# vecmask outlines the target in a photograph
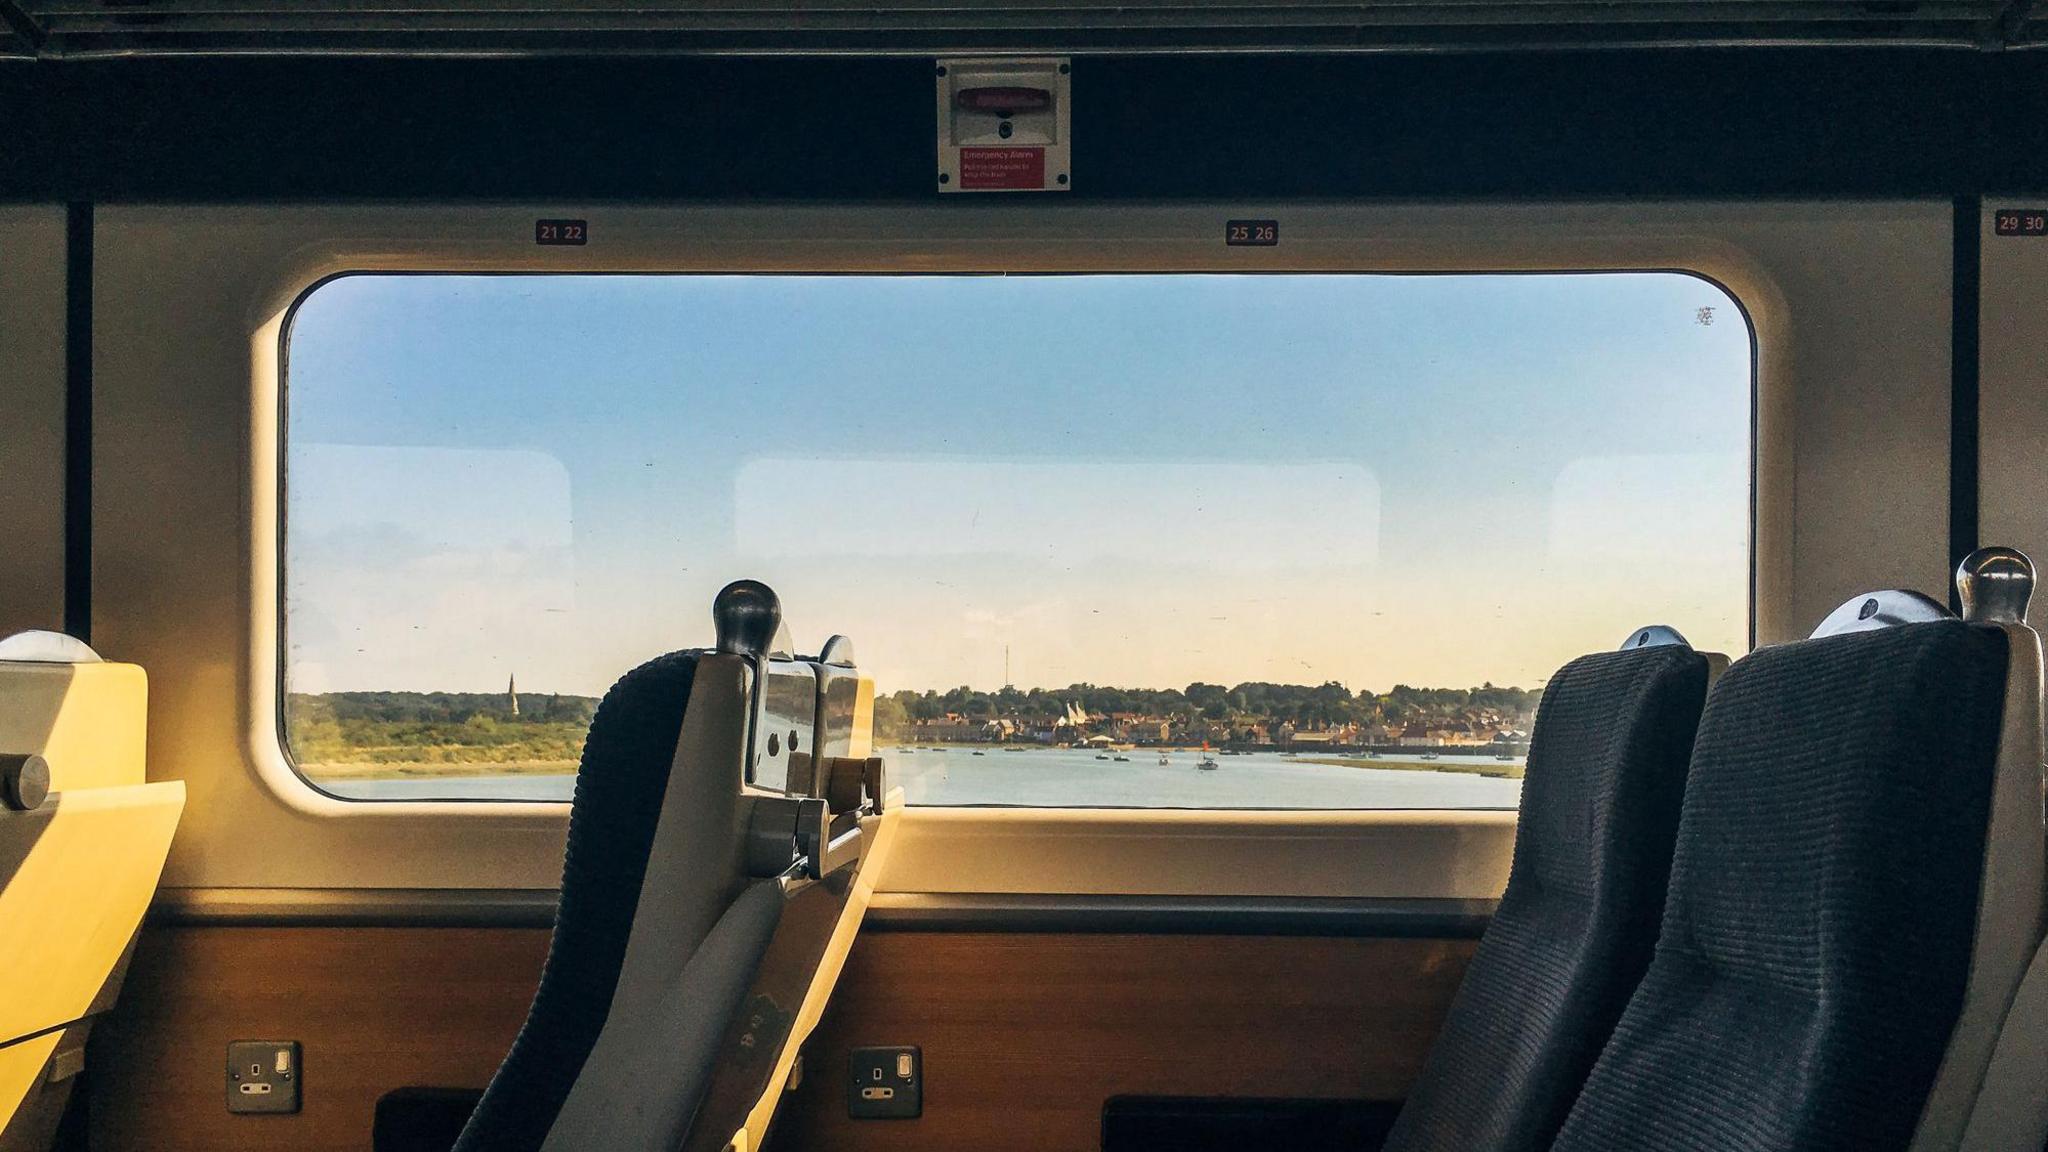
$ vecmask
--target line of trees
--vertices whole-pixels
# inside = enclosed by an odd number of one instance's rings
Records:
[[[1249,681],[1232,687],[1195,681],[1182,689],[1130,689],[1079,683],[1060,689],[1002,689],[988,693],[963,686],[943,692],[902,690],[877,698],[875,716],[877,732],[903,732],[915,723],[954,715],[972,719],[1049,723],[1056,721],[1075,703],[1092,716],[1122,713],[1156,717],[1190,725],[1198,721],[1271,724],[1290,723],[1302,729],[1320,729],[1350,724],[1407,724],[1434,720],[1457,721],[1485,713],[1514,718],[1534,712],[1541,690],[1498,686],[1489,682],[1474,688],[1423,688],[1401,684],[1384,693],[1353,692],[1334,680],[1314,686]]]
[[[572,763],[577,759],[597,702],[591,697],[520,693],[516,717],[506,693],[343,692],[324,694],[291,694],[286,698],[285,727],[291,749],[300,764],[505,762],[510,763]]]
[[[1177,731],[1198,731],[1203,726],[1292,725],[1304,731],[1345,726],[1469,723],[1484,715],[1514,721],[1533,713],[1541,691],[1484,684],[1475,688],[1426,688],[1400,684],[1385,693],[1353,692],[1338,682],[1304,685],[1250,681],[1233,686],[1196,682],[1181,689],[1135,689],[1079,683],[1060,689],[978,691],[964,686],[942,692],[901,690],[876,698],[875,730],[884,740],[905,737],[917,722],[947,717],[1046,725],[1059,721],[1074,704],[1096,719],[1120,713],[1171,721]],[[403,692],[358,691],[287,696],[285,717],[292,746],[302,760],[408,759],[433,748],[446,750],[430,756],[454,756],[456,749],[544,758],[575,758],[598,701],[592,697],[521,692],[515,717],[505,693]]]
[[[507,693],[406,692],[394,691],[352,691],[320,694],[291,694],[287,699],[287,714],[308,720],[329,719],[341,722],[369,722],[461,724],[480,716],[507,723],[589,723],[597,706],[596,698],[548,693],[518,693],[518,715],[513,717]]]

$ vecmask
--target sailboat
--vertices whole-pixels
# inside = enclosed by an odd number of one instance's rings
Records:
[[[1209,750],[1205,741],[1202,751],[1202,756],[1196,765],[1197,770],[1212,771],[1219,769],[1218,761]]]

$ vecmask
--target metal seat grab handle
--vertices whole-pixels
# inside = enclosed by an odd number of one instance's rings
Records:
[[[2035,580],[2034,568],[2029,557],[2019,550],[2007,547],[1985,547],[1973,551],[1960,562],[1954,577],[1963,619],[1974,622],[2013,624],[2025,624]]]

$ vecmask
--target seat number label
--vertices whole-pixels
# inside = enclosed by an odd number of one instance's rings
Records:
[[[1279,243],[1278,222],[1274,220],[1231,220],[1226,222],[1226,246],[1275,246]]]
[[[588,230],[586,219],[540,219],[535,222],[535,243],[544,246],[582,246],[587,244]]]
[[[1994,214],[1994,234],[2001,237],[2039,237],[2048,236],[2048,209],[1999,209]]]

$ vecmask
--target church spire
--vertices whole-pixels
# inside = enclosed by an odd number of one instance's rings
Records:
[[[516,673],[508,677],[508,685],[506,695],[509,708],[509,714],[513,717],[519,716],[519,705],[516,686]]]

